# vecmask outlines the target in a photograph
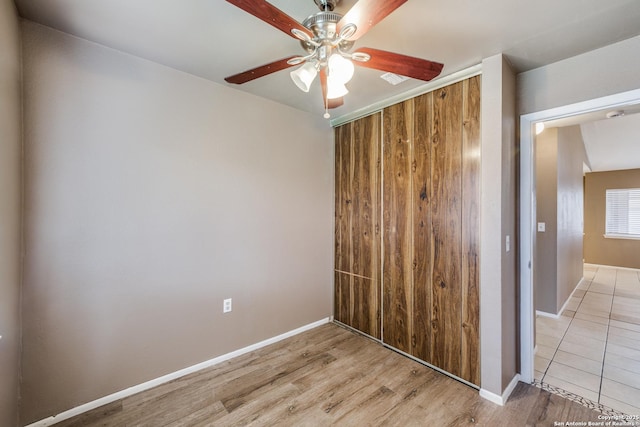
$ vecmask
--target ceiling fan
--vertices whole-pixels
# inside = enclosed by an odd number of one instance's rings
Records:
[[[293,81],[301,90],[308,92],[312,82],[319,74],[322,89],[325,112],[325,118],[329,118],[328,109],[339,107],[344,103],[343,97],[348,91],[345,85],[353,77],[354,65],[385,71],[412,78],[428,81],[440,74],[444,64],[372,48],[361,48],[351,53],[354,42],[361,37],[375,25],[408,0],[359,0],[344,16],[333,11],[339,0],[313,0],[321,11],[309,16],[301,24],[265,0],[226,0],[232,4],[291,36],[299,40],[306,54],[301,56],[291,56],[224,78],[228,83],[242,84],[278,71],[300,65],[300,67],[290,73]]]

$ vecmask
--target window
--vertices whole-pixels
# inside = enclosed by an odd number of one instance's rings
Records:
[[[635,238],[640,239],[640,187],[633,189],[610,189],[606,190],[606,226],[605,237],[630,238]]]

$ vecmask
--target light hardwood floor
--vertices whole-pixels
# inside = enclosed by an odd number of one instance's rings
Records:
[[[335,324],[327,324],[256,351],[56,424],[57,427],[70,426],[247,426],[458,426],[467,425],[490,426],[553,426],[555,422],[580,421],[598,421],[598,413],[580,405],[535,387],[520,383],[505,406],[501,407],[479,397],[478,391],[384,347],[378,343]]]

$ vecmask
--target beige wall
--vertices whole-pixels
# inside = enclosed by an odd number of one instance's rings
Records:
[[[332,284],[333,154],[331,129],[323,119],[31,23],[24,22],[26,193],[25,197],[24,367],[21,415],[26,424],[103,396],[328,317],[332,314]],[[233,298],[233,313],[222,315],[222,299]]]
[[[583,165],[588,162],[579,125],[569,127],[547,129],[536,137],[536,194],[537,222],[545,222],[545,232],[537,232],[534,277],[534,292],[536,299],[535,308],[538,310],[553,314],[558,314],[581,279],[583,262]]]
[[[606,211],[606,189],[640,188],[640,169],[587,173],[585,179],[585,230],[584,253],[585,261],[589,263],[618,266],[632,268],[640,268],[640,240],[620,239],[604,239]]]
[[[559,312],[583,277],[583,213],[584,209],[583,196],[583,165],[588,162],[583,140],[579,126],[572,126],[559,129],[558,136],[558,147],[557,240],[557,301],[556,312]]]
[[[558,208],[557,204],[558,184],[558,128],[549,128],[535,138],[536,221],[545,223],[545,232],[537,232],[533,273],[534,281],[535,309],[550,313],[556,313],[557,303],[557,216]]]
[[[516,156],[515,75],[501,54],[483,60],[482,93],[481,204],[480,310],[481,368],[481,388],[499,397],[517,373],[518,339],[516,264]],[[510,251],[506,251],[505,241],[508,234],[510,241]]]
[[[21,151],[22,147],[21,124],[21,74],[19,22],[13,2],[9,0],[0,0],[0,7],[0,337],[0,415],[0,426],[15,426],[17,421],[20,339],[20,309],[21,233]]]

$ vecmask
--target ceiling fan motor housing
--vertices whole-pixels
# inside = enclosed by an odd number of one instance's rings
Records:
[[[342,15],[332,12],[322,11],[310,16],[302,22],[302,25],[312,31],[314,35],[314,40],[320,43],[332,42],[338,38],[337,23],[342,19]],[[345,52],[352,48],[354,41],[342,40],[339,45],[339,49]],[[311,53],[316,49],[313,45],[302,40],[301,45],[307,52]]]

